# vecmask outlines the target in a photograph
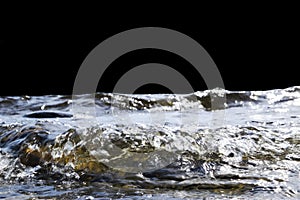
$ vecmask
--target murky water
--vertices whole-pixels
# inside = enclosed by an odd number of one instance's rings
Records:
[[[214,199],[225,199],[229,198],[244,199],[296,199],[300,197],[300,86],[279,90],[243,92],[234,92],[226,91],[226,102],[216,107],[212,107],[211,95],[221,95],[219,90],[205,91],[187,95],[145,95],[95,94],[95,114],[92,118],[85,114],[90,107],[87,100],[91,95],[78,96],[81,112],[74,112],[74,103],[71,96],[40,96],[0,97],[0,198],[17,199],[177,199]]]

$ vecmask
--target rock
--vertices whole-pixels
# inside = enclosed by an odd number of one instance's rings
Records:
[[[34,112],[24,115],[24,117],[31,118],[70,118],[74,115],[67,113],[63,112],[45,111],[37,111],[39,112]]]

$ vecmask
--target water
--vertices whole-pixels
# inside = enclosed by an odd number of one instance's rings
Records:
[[[52,95],[46,96],[36,96],[0,97],[0,198],[15,199],[184,199],[296,199],[300,197],[300,87],[265,91],[238,92],[226,91],[226,101],[214,107],[210,96],[220,96],[220,90],[204,91],[186,95],[130,95],[97,93],[95,97],[95,114],[91,116],[86,114],[90,107],[89,100],[93,95],[79,95],[74,98],[78,100],[81,110],[75,112],[75,104],[71,96]]]

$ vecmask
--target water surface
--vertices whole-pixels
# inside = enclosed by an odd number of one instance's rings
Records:
[[[184,95],[165,94],[149,95],[131,95],[99,93],[95,95],[95,117],[89,118],[85,113],[90,107],[87,100],[93,95],[79,95],[75,97],[79,102],[82,113],[74,112],[74,101],[71,96],[56,95],[0,97],[0,198],[21,199],[173,199],[231,198],[252,199],[299,199],[300,184],[300,86],[291,88],[265,91],[226,91],[226,101],[218,107],[211,107],[211,95],[220,95],[220,89]]]

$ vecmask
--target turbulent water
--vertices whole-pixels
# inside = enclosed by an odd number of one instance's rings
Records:
[[[129,95],[100,93],[93,95],[63,96],[59,95],[37,96],[0,97],[0,198],[17,199],[181,199],[225,199],[229,198],[244,199],[300,199],[300,87],[292,87],[286,89],[263,91],[232,92],[218,89],[185,95],[162,94],[152,95]],[[224,101],[214,105],[214,96],[221,96]],[[90,110],[96,111],[93,115],[89,114]],[[90,105],[90,98],[95,104]],[[74,102],[76,98],[77,107]]]

